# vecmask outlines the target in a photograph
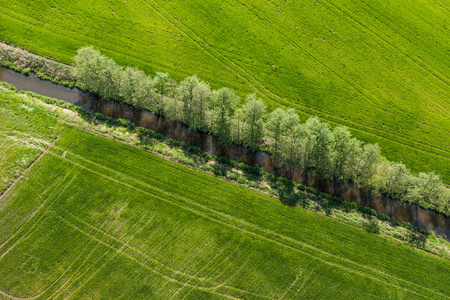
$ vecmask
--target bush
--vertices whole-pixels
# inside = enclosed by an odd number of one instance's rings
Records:
[[[347,210],[355,210],[359,207],[358,206],[356,203],[352,202],[345,202],[345,206]]]
[[[166,143],[171,147],[181,147],[181,142],[180,142],[176,140],[171,139],[167,139]]]
[[[414,232],[417,232],[428,237],[431,235],[431,232],[430,232],[425,229],[420,228],[416,227],[414,228]]]
[[[188,150],[189,146],[184,142],[182,142],[181,141],[180,146],[183,150]]]
[[[305,191],[306,187],[305,185],[301,184],[297,184],[297,186],[298,190]]]
[[[278,179],[279,183],[287,187],[294,187],[294,183],[293,181],[283,177],[279,177]]]
[[[358,209],[358,211],[362,212],[364,214],[371,216],[376,216],[377,214],[378,213],[374,210],[368,207],[363,206],[359,206]]]
[[[396,227],[400,225],[400,223],[398,221],[394,220],[391,221],[393,227],[394,225]]]
[[[165,139],[164,135],[163,135],[159,133],[155,133],[153,134],[153,138],[154,138],[161,141]]]
[[[304,191],[308,192],[309,193],[317,196],[317,195],[321,193],[312,187],[305,187]]]
[[[378,222],[375,220],[370,220],[369,222],[365,223],[364,227],[365,227],[368,232],[378,234],[380,233],[380,228]]]
[[[330,200],[331,200],[330,194],[329,196],[327,193],[321,193],[320,195],[323,199]]]
[[[401,227],[403,227],[407,229],[412,230],[413,228],[412,224],[408,222],[400,222],[399,225]]]
[[[341,206],[344,205],[344,202],[341,198],[333,196],[331,199],[331,203],[332,203],[337,206]]]
[[[237,167],[240,165],[237,162],[226,157],[218,157],[220,158],[216,158],[216,161],[221,164],[225,164],[230,166],[233,167]]]
[[[28,69],[23,69],[22,72],[22,74],[27,75],[25,76],[30,76],[31,72],[31,70],[27,68]]]
[[[108,118],[102,114],[100,113],[94,113],[94,115],[96,119],[97,120],[103,123],[104,122],[106,122]]]
[[[392,219],[388,216],[384,214],[380,214],[379,213],[378,218],[383,221],[388,221],[390,222],[391,220]]]
[[[214,160],[213,156],[206,152],[203,152],[201,156],[207,161]]]
[[[272,174],[268,174],[267,177],[268,180],[273,183],[276,182],[277,178]]]
[[[115,120],[115,124],[118,126],[124,127],[128,127],[128,121],[120,118]]]
[[[192,146],[188,148],[188,152],[198,156],[201,156],[202,154],[202,150],[200,148],[193,146]]]
[[[220,157],[216,158],[216,161],[221,164],[225,164],[229,165],[230,161],[227,157]]]
[[[138,127],[138,131],[144,135],[148,136],[149,137],[154,137],[152,136],[156,133],[154,131],[143,127]]]

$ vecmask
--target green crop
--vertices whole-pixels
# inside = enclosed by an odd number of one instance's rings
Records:
[[[15,297],[62,298],[104,297],[109,298],[161,298],[216,299],[237,298],[251,299],[284,298],[409,298],[446,298],[449,292],[450,265],[449,261],[302,209],[285,206],[272,198],[208,175],[184,167],[120,142],[101,137],[78,128],[66,127],[56,142],[0,200],[0,288],[4,293]]]

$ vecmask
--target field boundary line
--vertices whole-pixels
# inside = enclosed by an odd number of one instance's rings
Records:
[[[19,297],[13,296],[1,290],[0,291],[0,295],[1,295],[10,299],[15,300],[23,300],[34,299],[40,296],[40,294],[36,296],[28,297]]]
[[[97,228],[72,214],[68,211],[64,210],[65,215],[57,215],[65,221],[65,222],[81,232],[83,232],[96,240],[101,240],[103,244],[104,244],[111,248],[118,249],[116,250],[123,249],[121,252],[133,259],[136,260],[150,268],[156,273],[163,277],[171,278],[184,286],[195,286],[203,289],[214,290],[219,286],[224,285],[224,282],[220,283],[215,281],[205,282],[213,286],[199,286],[198,284],[205,281],[194,275],[198,273],[198,272],[192,275],[175,269],[162,263],[155,259],[149,256],[144,251],[129,243],[133,239],[132,235],[128,241],[124,241],[98,228]],[[104,237],[107,237],[120,245],[120,248],[116,248],[103,238],[101,239],[81,228],[69,220],[64,217],[72,218],[86,227],[90,228]],[[166,274],[160,267],[162,266],[171,271],[174,275],[181,274],[186,277],[185,282]],[[243,293],[257,295],[264,298],[266,296],[226,285],[227,288]],[[139,257],[136,257],[126,251],[128,249],[138,253],[147,260],[144,262],[140,261]],[[146,263],[149,261],[154,263],[155,267],[150,266]],[[189,284],[193,279],[197,280],[196,284]],[[187,227],[184,231],[188,230]]]
[[[180,203],[158,195],[135,186],[129,183],[120,181],[107,175],[68,159],[71,162],[94,173],[98,174],[118,183],[152,196],[163,201],[192,212],[203,217],[239,230],[246,233],[257,237],[283,246],[304,254],[327,264],[333,266],[358,274],[362,276],[371,278],[384,284],[391,285],[402,289],[406,288],[389,282],[388,278],[396,279],[397,281],[406,283],[408,285],[418,286],[433,293],[444,295],[440,292],[389,274],[377,269],[366,266],[342,257],[339,257],[335,255],[319,249],[313,246],[266,228],[262,228],[254,224],[214,210],[178,194],[173,194],[131,177],[116,170],[113,172],[132,181],[142,184],[163,193],[184,201]],[[257,231],[267,232],[274,236],[310,249],[323,255],[332,257],[340,261],[344,261],[358,267],[372,272],[372,274],[361,272],[358,268],[354,268],[335,262],[328,261],[323,258],[304,251],[289,244],[266,236]],[[231,219],[243,225],[241,228],[222,219]],[[87,159],[81,158],[97,166],[98,164]],[[409,292],[426,297],[423,294],[419,294],[412,290]],[[100,166],[106,169],[111,169],[105,166]],[[244,228],[249,226],[252,230]],[[197,205],[197,209],[192,207]],[[379,274],[377,277],[374,273]],[[215,217],[211,216],[212,213]]]
[[[38,222],[45,216],[49,208],[57,199],[59,195],[56,195],[52,202],[46,207],[48,200],[53,193],[57,190],[59,186],[68,176],[68,175],[72,173],[75,167],[71,167],[73,168],[66,174],[62,180],[58,182],[54,190],[50,192],[50,193],[43,202],[22,225],[7,241],[0,246],[0,251],[2,251],[2,248],[18,235],[18,234],[31,220],[34,217],[45,207],[46,208],[45,209],[35,222],[31,226],[31,227],[26,230],[9,248],[7,248],[5,252],[1,253],[0,260],[15,246],[25,237],[29,235],[33,230],[35,226],[37,226]],[[70,179],[69,184],[72,182],[75,176]],[[62,192],[66,189],[67,185],[66,186]]]
[[[63,215],[59,217],[70,226],[76,230],[96,241],[113,250],[118,254],[118,257],[123,255],[142,266],[144,268],[165,278],[170,281],[176,282],[180,284],[184,284],[177,279],[169,276],[156,269],[149,266],[144,262],[141,261],[135,257],[126,252],[126,248],[130,246],[124,243],[120,241],[118,242],[123,244],[118,248],[117,248],[87,232],[64,218]],[[196,285],[187,284],[188,286],[199,289],[218,294],[222,296],[225,296],[232,299],[239,299],[232,296],[221,294],[223,293],[217,293],[212,290],[212,288],[205,287],[201,287]],[[98,229],[95,230],[99,231]]]
[[[72,283],[72,279],[77,275],[77,271],[85,264],[86,260],[90,258],[92,254],[93,253],[94,253],[97,247],[97,245],[96,245],[90,249],[85,257],[80,259],[81,255],[85,253],[91,241],[89,241],[86,245],[85,247],[77,257],[65,271],[63,275],[62,275],[56,280],[55,280],[53,284],[49,286],[43,294],[49,292],[51,287],[57,286],[56,290],[52,291],[51,292],[50,298],[55,299],[60,293],[64,291],[66,286],[71,284]],[[75,268],[70,276],[66,280],[62,281],[63,277],[72,267],[75,263],[75,262],[79,261],[81,260],[80,264]],[[61,282],[57,285],[55,285],[59,282]]]
[[[293,282],[291,284],[285,291],[278,299],[279,300],[283,299],[283,298],[295,285],[300,277],[301,275],[302,277],[302,270],[300,270]]]
[[[0,135],[5,137],[6,138],[21,144],[26,147],[38,149],[42,151],[51,144],[51,140],[50,142],[43,139],[37,138],[30,135],[24,133],[20,131],[12,129],[8,131],[11,131],[18,135],[22,135],[18,137],[9,135],[2,132],[0,132]],[[37,145],[31,143],[28,141],[34,141],[39,142],[46,145],[46,147],[40,147]],[[28,139],[26,141],[21,139],[22,136],[24,139]]]
[[[14,180],[10,184],[0,195],[0,201],[2,200],[3,196],[7,194],[15,185],[17,181],[21,179],[26,172],[52,147],[59,138],[59,134],[58,136],[54,138],[50,145],[45,149],[20,173],[18,177]]]
[[[352,16],[353,11],[347,8],[344,9],[339,7],[332,3],[328,0],[323,0],[331,6],[336,10],[347,16],[349,18],[354,22],[358,24],[376,36],[385,43],[395,49],[402,54],[419,67],[423,68],[446,85],[446,86],[450,86],[449,85],[448,79],[446,75],[437,70],[432,67],[428,67],[419,63],[419,62],[415,60],[405,52],[399,48],[393,43],[384,38],[381,34],[379,34],[370,28],[370,24],[366,25],[362,22]],[[381,23],[388,27],[388,25],[379,19],[380,23]],[[346,10],[350,12],[346,12]],[[439,77],[442,76],[443,78]]]

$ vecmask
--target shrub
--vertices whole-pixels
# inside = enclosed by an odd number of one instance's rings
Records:
[[[231,165],[232,164],[230,159],[226,157],[222,157],[224,156],[216,158],[216,161],[221,164]]]
[[[374,210],[368,207],[362,206],[358,206],[358,211],[362,212],[364,214],[371,216],[376,216],[377,214],[378,213]]]
[[[149,136],[147,137],[152,137],[155,133],[154,131],[143,127],[138,127],[138,131],[144,135]]]
[[[267,177],[268,180],[273,183],[276,181],[276,177],[272,174],[268,174]]]
[[[107,117],[100,113],[94,113],[94,115],[96,119],[97,120],[103,123],[103,122],[107,121]]]
[[[400,225],[400,223],[398,222],[399,221],[393,220],[391,222],[393,226],[397,226],[396,227]]]
[[[306,187],[305,185],[301,184],[297,184],[297,188],[302,191],[304,191]]]
[[[189,146],[184,142],[180,142],[180,147],[184,150],[188,150]]]
[[[326,193],[321,193],[320,195],[323,199],[330,200],[331,200],[330,195],[329,195]]]
[[[391,221],[391,218],[388,216],[384,214],[379,214],[378,217],[380,220],[385,221]]]
[[[365,223],[364,227],[365,227],[368,232],[378,234],[380,233],[380,228],[378,222],[375,220],[370,220],[369,222]]]
[[[118,126],[124,127],[128,127],[128,121],[120,118],[119,118],[115,120],[115,124]]]
[[[153,138],[154,138],[161,141],[165,139],[164,135],[163,135],[159,133],[155,133],[153,134]]]
[[[342,199],[338,197],[333,196],[331,199],[331,201],[334,205],[338,206],[342,206],[344,203]]]
[[[420,228],[416,227],[415,226],[414,231],[424,235],[428,237],[431,235],[431,232],[430,232],[425,229]]]
[[[213,156],[206,152],[203,152],[201,156],[207,161],[214,160]]]
[[[320,194],[321,193],[312,187],[305,187],[305,189],[304,190],[309,193],[316,195]]]
[[[201,156],[202,154],[202,150],[200,148],[193,146],[192,146],[188,148],[188,152],[198,156]]]
[[[408,222],[400,222],[399,225],[401,227],[403,227],[407,229],[412,230],[413,228],[412,224]]]
[[[28,67],[27,69],[23,69],[22,71],[22,75],[23,74],[27,76],[30,76],[31,72],[31,71]]]
[[[355,210],[359,207],[358,206],[356,203],[352,202],[345,202],[345,207],[349,210]]]
[[[170,146],[173,147],[181,147],[181,142],[180,142],[176,140],[171,139],[167,139],[166,143]]]

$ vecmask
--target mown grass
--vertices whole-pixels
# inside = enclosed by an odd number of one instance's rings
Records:
[[[208,175],[187,168],[117,141],[104,138],[74,127],[67,127],[56,142],[0,201],[0,289],[2,294],[17,297],[58,298],[84,298],[165,299],[172,298],[203,299],[224,299],[232,297],[248,299],[339,298],[406,298],[447,298],[449,293],[450,265],[449,261],[302,209],[283,205],[272,198]]]
[[[389,159],[404,162],[416,172],[435,170],[449,183],[450,150],[449,83],[450,61],[448,54],[449,41],[446,26],[448,6],[441,1],[404,1],[392,3],[381,1],[367,3],[344,0],[305,3],[278,1],[263,1],[248,3],[244,1],[139,1],[130,2],[86,1],[74,3],[69,1],[45,2],[1,1],[0,26],[0,39],[70,64],[77,48],[91,44],[123,64],[137,65],[148,72],[168,71],[178,80],[195,73],[215,87],[226,86],[234,88],[242,95],[257,90],[272,106],[283,105],[299,108],[303,117],[312,114],[317,115],[330,122],[349,126],[357,137],[369,142],[378,142]]]

